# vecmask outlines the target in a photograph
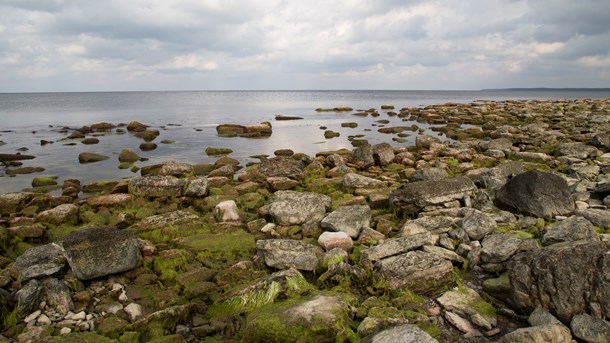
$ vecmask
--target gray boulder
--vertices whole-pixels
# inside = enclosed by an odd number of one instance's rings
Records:
[[[315,193],[290,191],[277,191],[273,196],[272,202],[269,206],[269,213],[275,220],[278,225],[301,225],[309,221],[319,221],[323,219],[327,211],[331,206],[331,200],[329,196]]]
[[[389,290],[396,290],[407,287],[414,292],[428,294],[435,293],[444,288],[452,286],[455,280],[452,263],[433,254],[421,251],[410,251],[406,253],[380,260],[375,265],[375,270],[377,275],[385,278],[387,282],[387,286]]]
[[[129,181],[128,189],[130,194],[141,197],[148,198],[148,197],[155,198],[164,198],[179,197],[183,195],[185,184],[186,186],[186,181],[172,176],[146,176],[134,178]]]
[[[44,287],[38,280],[32,279],[16,293],[17,307],[16,305],[17,313],[17,318],[22,319],[28,315],[32,312],[39,306],[42,299],[44,295]]]
[[[288,177],[292,179],[299,180],[303,179],[305,176],[305,165],[302,161],[288,157],[283,156],[280,156],[269,159],[262,160],[259,166],[259,172],[268,177]]]
[[[36,195],[36,193],[22,192],[20,193],[10,193],[0,194],[0,214],[5,214],[18,213],[22,208],[24,206],[32,200]]]
[[[369,342],[374,343],[415,343],[413,342],[422,343],[438,343],[438,341],[414,324],[405,324],[403,325],[384,330],[374,335]]]
[[[193,166],[187,163],[171,161],[167,161],[162,163],[144,167],[140,170],[141,176],[169,176],[180,177],[191,176],[195,174]]]
[[[429,244],[432,238],[430,233],[426,231],[423,232],[404,237],[389,239],[380,244],[371,247],[361,252],[361,260],[368,262],[375,262],[382,259],[393,256],[405,253],[409,251],[414,250],[426,244]]]
[[[522,239],[514,237],[509,234],[493,234],[488,236],[482,241],[480,255],[481,266],[486,270],[490,272],[501,272],[506,269],[506,265],[513,256],[521,251],[534,250],[538,250],[538,245],[534,239]]]
[[[573,317],[570,324],[573,335],[577,338],[585,342],[592,343],[605,343],[610,342],[610,323],[607,321],[600,318],[593,317],[587,314],[578,314]]]
[[[55,243],[50,243],[48,244],[31,248],[27,250],[15,260],[15,267],[20,277],[21,282],[24,283],[31,279],[55,275],[62,273],[66,266],[66,259],[64,255],[64,249],[59,245]]]
[[[537,217],[550,218],[560,215],[570,215],[574,210],[575,206],[571,196],[570,190],[565,180],[559,176],[549,173],[537,171],[530,171],[518,175],[507,182],[496,194],[496,205],[501,208],[516,213],[520,213]]]
[[[257,253],[262,256],[267,266],[280,269],[294,268],[299,270],[314,271],[318,265],[319,259],[323,254],[323,250],[319,247],[298,240],[282,239],[271,239],[267,240],[260,240],[256,242]]]
[[[432,181],[443,180],[448,178],[448,174],[445,169],[441,168],[433,167],[435,168],[430,168],[420,169],[415,171],[409,175],[409,180],[412,182],[428,181]]]
[[[372,178],[364,176],[354,173],[348,173],[343,176],[342,185],[344,189],[348,190],[352,190],[362,188],[378,188],[383,187],[387,184],[385,182]]]
[[[372,146],[369,144],[367,144],[353,150],[351,156],[352,162],[362,168],[367,168],[373,166],[375,163]]]
[[[381,143],[372,146],[373,153],[373,157],[376,164],[382,166],[386,166],[390,164],[393,160],[395,156],[393,149],[391,145],[387,143]]]
[[[366,205],[355,205],[351,206],[344,206],[339,208],[326,216],[321,222],[322,228],[336,232],[344,232],[351,236],[352,238],[357,239],[363,229],[370,227],[371,213],[371,209]]]
[[[581,159],[585,159],[591,157],[595,157],[601,154],[596,147],[578,142],[573,143],[565,143],[561,144],[557,147],[556,152],[561,156],[573,156]]]
[[[133,231],[121,230],[110,228],[93,228],[84,230],[73,232],[64,239],[63,244],[67,260],[75,276],[81,280],[88,280],[116,273],[127,271],[136,267],[140,261],[140,252],[138,242],[134,235]]]
[[[504,343],[546,343],[550,342],[557,343],[572,343],[572,337],[569,329],[562,325],[552,324],[538,326],[518,329],[503,336],[501,342]]]
[[[590,221],[593,225],[601,227],[607,230],[610,229],[610,210],[594,209],[587,209],[583,210],[575,211],[575,215],[583,217]]]
[[[474,184],[468,177],[457,177],[459,178],[433,181],[426,181],[410,183],[404,185],[398,189],[391,192],[389,199],[391,206],[395,209],[406,212],[417,212],[427,206],[434,205],[439,205],[456,200],[460,200],[467,196],[471,196],[476,189]]]
[[[185,196],[190,197],[198,198],[202,198],[206,196],[208,192],[209,187],[207,178],[197,178],[189,182],[185,192]]]
[[[479,187],[486,188],[495,188],[503,186],[508,181],[509,177],[523,173],[524,171],[522,163],[517,161],[510,161],[491,168],[481,168],[470,171],[466,173],[466,176],[472,179],[475,184]]]
[[[540,252],[533,250],[521,253],[513,257],[508,264],[508,271],[512,289],[512,302],[516,309],[523,311],[539,306],[546,309],[564,323],[568,324],[573,316],[580,313],[589,312],[598,317],[610,316],[610,253],[610,242],[592,241],[577,241],[555,244],[545,248]]]
[[[497,226],[496,221],[492,217],[477,210],[472,211],[463,218],[462,224],[462,228],[468,235],[471,240],[481,240],[486,236],[494,232]]]
[[[559,222],[547,228],[545,232],[542,236],[542,243],[545,245],[549,245],[562,242],[585,240],[598,240],[594,227],[588,220],[582,217],[572,216],[571,217]]]

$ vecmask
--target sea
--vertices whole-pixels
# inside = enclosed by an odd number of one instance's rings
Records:
[[[118,155],[122,149],[131,149],[148,160],[134,163],[139,167],[172,160],[194,164],[214,162],[217,158],[205,155],[206,147],[225,147],[233,150],[230,156],[240,161],[241,165],[257,161],[256,155],[266,154],[272,156],[277,149],[287,149],[312,155],[322,151],[353,148],[348,138],[353,135],[366,139],[372,144],[387,142],[395,146],[413,145],[417,131],[399,143],[391,139],[397,136],[376,132],[383,125],[377,120],[388,120],[387,126],[418,125],[424,134],[439,135],[426,124],[405,121],[380,110],[381,105],[392,104],[398,110],[404,107],[419,107],[450,102],[466,103],[478,100],[557,99],[610,99],[610,89],[518,89],[512,90],[451,91],[366,90],[350,91],[180,91],[132,92],[17,93],[0,93],[0,153],[7,154],[21,153],[36,156],[31,160],[23,160],[23,166],[41,167],[46,170],[37,173],[10,177],[5,174],[7,167],[0,164],[0,193],[21,191],[30,188],[33,177],[56,177],[60,185],[64,179],[78,179],[83,184],[96,181],[131,178],[140,174],[129,169],[119,169]],[[156,140],[158,149],[145,152],[138,148],[142,141],[128,133],[109,132],[97,137],[101,142],[94,145],[84,145],[78,140],[69,140],[64,128],[74,129],[100,122],[128,123],[134,119],[162,132]],[[273,127],[273,134],[267,138],[227,138],[217,136],[215,127],[220,124],[254,124],[269,120]],[[375,108],[382,114],[378,117],[358,117],[349,112],[315,112],[316,108],[332,108],[350,106],[356,110]],[[108,160],[86,164],[79,163],[78,156],[82,152],[93,152],[108,156]],[[303,120],[277,121],[273,118],[278,115],[300,116]],[[325,139],[322,127],[339,132],[339,137]],[[357,122],[357,128],[343,128],[340,123]],[[54,142],[42,146],[41,140]],[[161,144],[164,140],[174,141],[170,144]]]

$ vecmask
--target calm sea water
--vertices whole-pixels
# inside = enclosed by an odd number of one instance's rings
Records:
[[[206,147],[229,147],[235,151],[230,155],[243,163],[254,160],[250,155],[271,154],[276,150],[285,147],[312,155],[320,151],[352,147],[347,136],[361,134],[372,143],[388,142],[396,146],[413,144],[414,136],[408,138],[407,142],[399,144],[390,140],[395,136],[378,133],[376,120],[385,119],[391,122],[385,126],[412,125],[384,114],[379,117],[360,118],[347,113],[316,113],[315,108],[322,107],[350,106],[356,109],[380,108],[382,104],[394,104],[397,109],[449,102],[470,102],[476,100],[610,98],[610,91],[533,91],[221,91],[46,93],[0,94],[0,153],[14,153],[22,149],[22,153],[36,156],[34,160],[24,161],[24,166],[39,166],[45,168],[45,172],[8,178],[0,165],[0,193],[19,191],[28,187],[35,176],[58,176],[60,181],[69,178],[79,179],[82,183],[133,177],[132,171],[118,169],[118,153],[126,147],[151,160],[136,163],[140,166],[171,160],[192,163],[210,163],[216,159],[205,155]],[[64,126],[75,128],[99,122],[126,123],[135,119],[162,131],[156,141],[159,146],[155,151],[143,152],[138,149],[141,140],[126,134],[111,133],[101,136],[99,144],[66,146],[65,135],[57,131]],[[215,126],[222,123],[252,124],[270,120],[273,126],[273,135],[267,139],[221,138],[216,135]],[[78,154],[84,151],[95,152],[110,156],[108,160],[91,164],[78,164]],[[320,125],[341,132],[341,137],[324,139]],[[281,114],[301,116],[304,120],[292,121],[275,121],[274,117]],[[341,122],[358,122],[356,129],[341,128]],[[162,140],[176,140],[175,144],[158,144]],[[56,143],[40,146],[42,139]],[[427,125],[417,124],[425,129]]]

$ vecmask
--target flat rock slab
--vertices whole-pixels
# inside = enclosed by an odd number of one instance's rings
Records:
[[[155,198],[164,198],[179,197],[183,195],[184,189],[187,181],[170,176],[162,176],[158,175],[156,176],[150,176],[138,177],[130,180],[128,188],[130,194],[141,197],[148,198],[148,197]]]
[[[331,206],[331,200],[329,196],[315,193],[290,191],[279,191],[274,193],[272,201],[269,207],[269,212],[279,225],[301,225],[309,221],[319,221],[323,219],[327,211]]]
[[[546,231],[542,237],[542,242],[544,245],[548,245],[563,242],[582,240],[599,240],[595,231],[593,224],[588,220],[582,217],[574,216],[558,222],[556,224],[546,228]]]
[[[259,166],[259,172],[268,177],[286,177],[297,180],[303,179],[305,176],[305,165],[302,161],[288,157],[280,156],[269,159],[266,159],[261,162]]]
[[[393,256],[405,253],[418,248],[430,242],[432,237],[430,233],[426,231],[420,233],[398,238],[390,239],[380,244],[371,247],[365,250],[361,254],[361,260],[366,261],[375,262],[382,259]]]
[[[323,255],[322,248],[296,240],[284,239],[270,239],[268,240],[260,240],[256,242],[256,247],[260,255],[262,255],[267,266],[281,269],[294,268],[299,270],[314,271],[318,265],[319,261],[319,257]]]
[[[116,273],[127,271],[137,267],[140,257],[140,253],[137,241],[133,232],[125,230],[119,230],[111,228],[94,228],[73,232],[64,239],[63,244],[67,260],[75,276],[81,280],[88,280]]]
[[[575,206],[567,182],[559,176],[549,173],[537,171],[530,171],[518,175],[507,182],[496,194],[496,205],[500,208],[516,213],[520,213],[536,217],[540,217],[549,219],[559,215],[570,215],[574,210]]]
[[[434,293],[443,288],[454,284],[455,280],[452,263],[433,254],[421,251],[410,251],[406,253],[380,260],[375,265],[375,269],[378,274],[386,278],[388,290],[396,290],[407,287],[414,292],[428,294]]]
[[[574,336],[586,342],[592,342],[599,343],[610,342],[610,323],[607,321],[600,318],[593,317],[587,314],[580,314],[573,317],[570,324],[571,329]]]
[[[439,342],[427,333],[412,323],[403,325],[384,330],[374,335],[371,340],[371,343],[410,343],[414,342],[423,343],[437,343]]]
[[[569,329],[563,325],[551,324],[547,324],[545,325],[518,329],[507,334],[502,337],[502,343],[521,343],[525,342],[540,343],[550,342],[565,343],[572,343],[572,337]]]
[[[175,228],[192,228],[200,226],[203,222],[199,216],[190,212],[182,210],[151,216],[143,219],[137,224],[133,225],[131,229],[137,232],[148,231],[165,228],[171,226]]]
[[[400,211],[407,212],[417,212],[427,206],[434,205],[439,205],[456,200],[460,200],[467,196],[472,195],[476,188],[472,180],[466,177],[459,177],[454,179],[415,182],[406,184],[391,193],[389,200],[392,207]]]
[[[332,231],[339,232],[346,232],[350,237],[357,239],[363,229],[369,227],[371,218],[371,209],[366,205],[355,205],[351,206],[344,206],[339,208],[326,216],[321,222],[322,228]]]

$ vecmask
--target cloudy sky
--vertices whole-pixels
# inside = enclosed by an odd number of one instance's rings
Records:
[[[470,89],[520,87],[610,87],[610,0],[336,0],[109,0],[97,1],[75,0],[0,0],[0,92],[57,91],[254,89]]]

